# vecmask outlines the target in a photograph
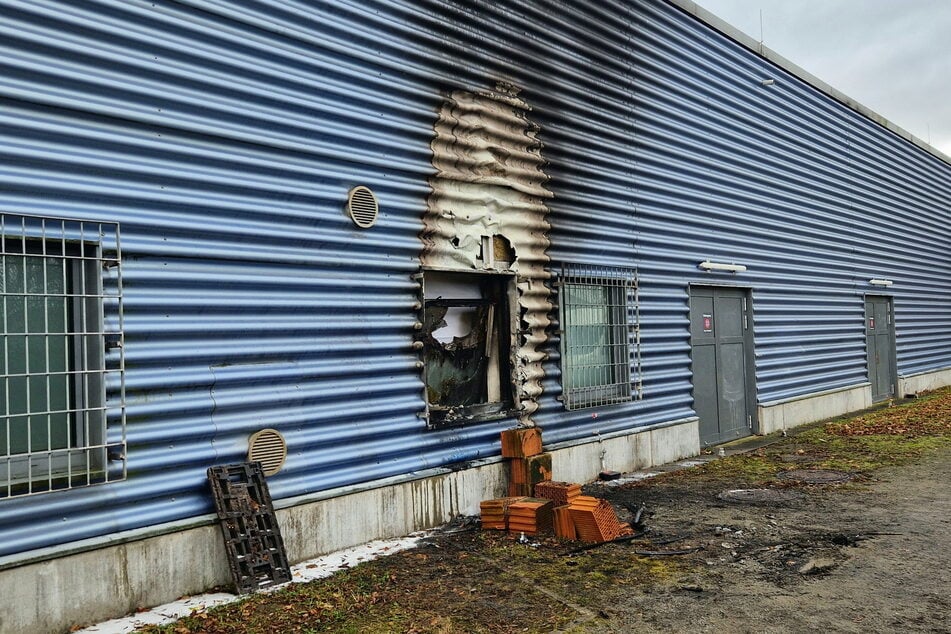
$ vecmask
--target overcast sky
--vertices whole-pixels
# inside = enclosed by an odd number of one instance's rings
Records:
[[[694,0],[701,6],[756,39],[760,40],[760,9],[762,13],[762,38],[765,45],[834,87],[916,136],[951,157],[951,0]]]

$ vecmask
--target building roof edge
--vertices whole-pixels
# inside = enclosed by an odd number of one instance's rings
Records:
[[[835,88],[722,19],[700,6],[692,0],[665,0],[668,2],[779,67],[846,106],[901,137],[951,166],[951,157],[891,121]]]

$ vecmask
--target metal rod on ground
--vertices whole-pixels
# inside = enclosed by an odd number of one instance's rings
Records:
[[[646,508],[646,506],[642,503],[637,510],[631,523],[632,525],[636,525],[641,523],[641,518],[643,513]]]

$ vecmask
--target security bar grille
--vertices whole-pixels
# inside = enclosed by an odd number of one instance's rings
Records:
[[[117,480],[125,478],[125,402],[120,231],[116,223],[97,222],[0,213],[0,300],[3,310],[0,354],[0,497],[20,496]],[[107,409],[107,390],[113,401]]]
[[[570,410],[611,404],[632,400],[632,362],[637,368],[637,394],[640,398],[640,374],[639,339],[636,327],[638,312],[636,271],[627,268],[570,264],[564,263],[558,281],[562,386],[562,399],[565,407]]]

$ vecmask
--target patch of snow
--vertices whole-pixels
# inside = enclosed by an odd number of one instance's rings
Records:
[[[387,540],[378,540],[299,563],[291,567],[292,579],[290,583],[301,583],[328,577],[339,570],[354,567],[361,563],[416,547],[421,540],[430,535],[433,531],[424,531],[400,538]],[[193,614],[203,612],[213,607],[239,600],[239,595],[218,592],[185,597],[175,601],[120,618],[110,620],[79,630],[79,634],[128,634],[148,625],[160,625],[172,622]],[[282,584],[262,591],[271,592],[288,584]]]
[[[148,610],[123,617],[103,622],[80,630],[83,634],[126,634],[140,628],[150,625],[160,625],[174,621],[192,614],[204,611],[212,607],[235,601],[239,596],[228,593],[207,593],[177,600]]]
[[[659,472],[640,472],[636,473],[633,473],[629,475],[622,478],[623,481],[628,482],[638,481],[655,477],[661,473]]]

